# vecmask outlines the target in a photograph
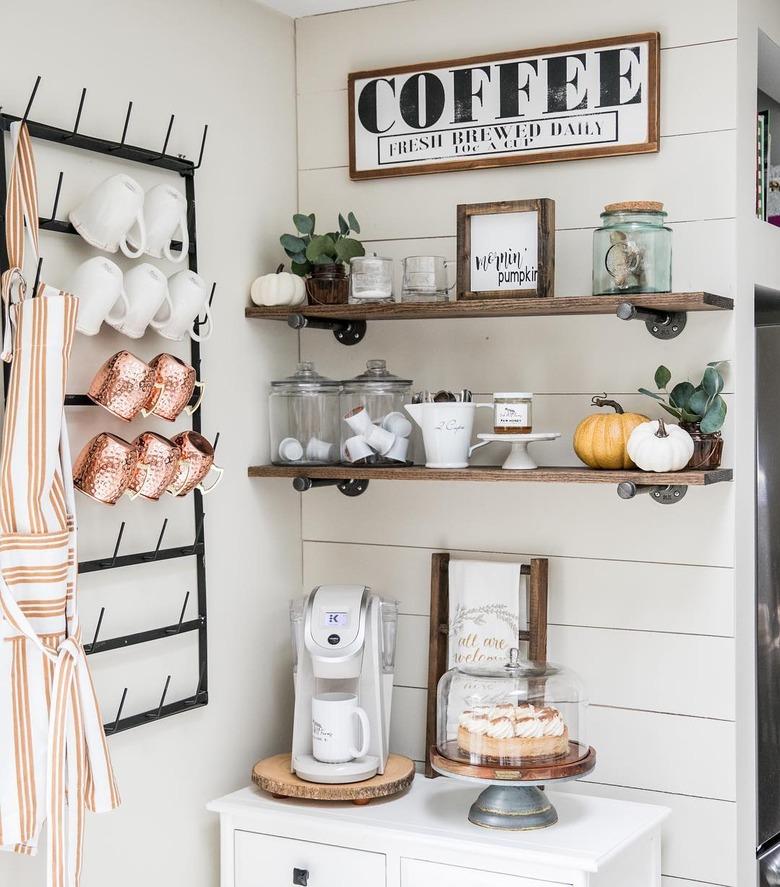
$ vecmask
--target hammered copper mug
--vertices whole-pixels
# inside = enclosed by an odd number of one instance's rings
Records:
[[[173,483],[168,487],[168,492],[175,496],[183,497],[197,488],[204,496],[214,490],[221,480],[224,473],[224,469],[214,464],[214,449],[206,438],[194,431],[185,431],[172,438],[170,442],[179,447],[181,454],[177,474]],[[217,478],[209,487],[205,487],[202,482],[212,469],[217,473]]]
[[[97,372],[87,392],[90,399],[124,421],[132,421],[140,412],[145,416],[151,412],[162,393],[162,384],[156,381],[155,372],[149,365],[128,351],[123,350],[110,357]]]
[[[168,439],[154,432],[144,432],[132,442],[139,450],[138,462],[129,486],[130,490],[147,499],[157,501],[176,479],[182,454],[180,448]]]
[[[84,494],[97,501],[110,505],[115,505],[126,491],[133,500],[138,494],[129,489],[138,466],[139,450],[137,446],[111,433],[103,432],[92,439],[82,449],[75,462],[73,469],[74,486]]]
[[[148,412],[169,421],[175,421],[184,410],[191,415],[198,409],[203,398],[206,383],[197,381],[196,369],[172,354],[162,353],[151,360],[149,365],[154,372],[155,383],[161,386],[159,392],[151,391],[145,408]],[[188,405],[196,386],[199,390],[199,397],[193,406]]]

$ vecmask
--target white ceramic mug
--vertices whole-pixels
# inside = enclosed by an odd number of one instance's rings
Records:
[[[187,204],[184,195],[173,186],[163,183],[155,186],[146,193],[143,208],[143,221],[146,233],[145,253],[158,259],[165,258],[174,263],[183,261],[188,256],[189,244],[187,222]],[[127,238],[130,245],[137,248],[142,239],[141,226],[136,222],[130,231]],[[178,254],[172,253],[170,245],[178,230],[180,236],[181,250]]]
[[[370,727],[366,712],[358,706],[356,694],[341,692],[329,692],[316,695],[312,698],[312,743],[313,755],[316,760],[326,763],[345,763],[364,756],[368,750],[370,742]],[[362,735],[362,742],[358,748],[357,731],[358,726]]]
[[[116,253],[119,248],[128,258],[138,258],[146,248],[146,232],[143,215],[144,193],[140,185],[127,174],[116,174],[103,181],[82,203],[69,213],[69,220],[81,236],[91,245],[108,252]],[[127,235],[135,222],[138,226],[137,250],[133,251],[127,244]]]
[[[76,270],[68,288],[69,292],[78,297],[79,301],[76,325],[77,330],[83,334],[92,336],[98,333],[104,320],[112,321],[112,309],[121,301],[122,311],[127,312],[129,305],[124,288],[122,271],[113,261],[101,256],[96,256],[80,264]]]
[[[197,341],[204,341],[209,338],[213,330],[213,323],[208,302],[208,291],[205,281],[195,271],[183,270],[171,276],[168,281],[170,300],[168,308],[162,307],[151,324],[161,336],[176,341],[182,341],[188,336]],[[197,333],[193,328],[194,321],[204,309],[208,331],[203,334]]]
[[[132,338],[142,338],[150,322],[155,327],[154,316],[166,303],[170,309],[170,300],[166,277],[159,269],[148,263],[143,263],[131,269],[125,276],[126,310],[116,315],[110,315],[106,321],[120,332]]]

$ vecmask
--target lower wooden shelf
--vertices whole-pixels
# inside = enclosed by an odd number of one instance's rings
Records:
[[[351,480],[356,479],[406,481],[508,482],[616,484],[632,483],[638,486],[705,486],[733,480],[733,470],[724,468],[707,471],[688,471],[656,473],[633,470],[605,471],[574,467],[542,467],[530,470],[505,470],[497,466],[473,466],[462,469],[429,469],[422,466],[396,467],[336,466],[291,466],[263,465],[248,468],[248,477],[307,478],[314,480]]]

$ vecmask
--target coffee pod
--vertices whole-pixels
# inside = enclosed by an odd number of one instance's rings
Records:
[[[373,452],[362,436],[358,435],[348,439],[344,445],[344,456],[346,461],[352,463],[360,462],[368,459],[373,456]]]
[[[365,407],[361,405],[349,411],[344,417],[344,419],[355,434],[356,435],[364,435],[370,432],[372,425],[372,420]]]
[[[335,445],[319,439],[313,436],[307,443],[305,451],[306,459],[312,461],[332,462],[336,461],[338,449]]]
[[[379,423],[381,427],[399,437],[406,438],[412,433],[412,423],[401,412],[391,412],[384,417]]]
[[[289,462],[295,462],[299,461],[303,458],[304,452],[302,444],[295,438],[284,438],[279,445],[279,456],[282,461]]]
[[[404,437],[397,437],[392,447],[384,455],[386,459],[399,462],[406,463],[409,446],[409,440]]]
[[[390,450],[397,440],[396,435],[379,426],[372,425],[370,431],[362,436],[368,445],[373,450],[381,455],[385,455]]]

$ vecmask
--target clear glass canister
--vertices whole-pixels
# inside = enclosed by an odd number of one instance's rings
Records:
[[[292,376],[271,383],[269,402],[271,458],[273,464],[331,464],[340,462],[340,437],[339,396],[342,383],[320,376],[311,362],[301,362]]]
[[[345,463],[367,465],[395,465],[411,463],[413,459],[410,443],[412,423],[403,406],[411,400],[412,381],[395,376],[388,371],[385,360],[369,360],[364,373],[342,383],[342,391],[340,400],[342,459]]]
[[[672,230],[664,225],[666,214],[661,203],[647,201],[609,204],[601,215],[602,226],[594,231],[593,252],[593,295],[615,295],[639,293],[657,293],[672,292]]]
[[[576,760],[587,755],[589,750],[587,734],[587,702],[581,682],[575,673],[557,664],[520,660],[517,650],[512,650],[509,663],[502,667],[479,667],[459,666],[448,671],[439,682],[437,700],[437,747],[440,754],[452,760],[475,765],[528,766],[564,759]]]
[[[350,303],[365,304],[387,302],[393,301],[393,259],[374,256],[354,257],[350,263],[351,268],[350,277],[350,292],[349,299]]]

